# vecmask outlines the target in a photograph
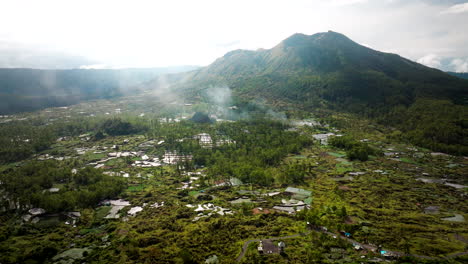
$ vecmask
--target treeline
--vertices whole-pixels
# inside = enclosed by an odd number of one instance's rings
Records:
[[[41,162],[31,162],[19,168],[9,170],[0,174],[0,189],[2,189],[4,196],[2,207],[10,209],[12,204],[17,209],[21,210],[33,207],[44,208],[48,213],[67,211],[84,208],[94,207],[100,201],[104,199],[116,197],[125,187],[126,183],[122,178],[103,175],[101,171],[96,169],[90,168],[80,169],[73,173],[72,168],[56,161],[45,161]],[[59,192],[51,192],[47,190],[55,186],[58,188]]]

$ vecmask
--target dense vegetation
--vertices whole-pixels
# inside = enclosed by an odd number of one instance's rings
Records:
[[[375,155],[376,151],[365,143],[357,141],[350,136],[344,136],[340,137],[332,137],[330,140],[330,144],[335,147],[345,149],[347,156],[351,161],[357,159],[361,161],[365,161],[369,159],[369,155]]]
[[[435,177],[446,175],[462,181],[466,162],[460,157],[432,158],[429,150],[409,148],[402,134],[353,115],[327,114],[317,119],[315,127],[297,126],[290,122],[284,116],[299,116],[311,118],[305,111],[289,112],[280,119],[272,120],[273,111],[254,104],[237,104],[253,111],[248,113],[249,118],[232,122],[197,123],[190,120],[191,113],[173,121],[158,114],[132,115],[124,113],[98,116],[72,117],[78,110],[49,109],[40,119],[28,115],[0,126],[7,140],[19,136],[22,143],[46,142],[45,147],[31,150],[29,158],[17,158],[15,163],[5,162],[1,167],[2,194],[16,193],[10,197],[20,201],[18,209],[2,212],[0,219],[0,263],[33,263],[66,261],[70,258],[91,263],[201,263],[215,254],[221,263],[234,263],[245,241],[254,239],[304,234],[287,240],[284,254],[261,255],[256,249],[258,242],[251,243],[241,263],[281,263],[368,262],[379,254],[355,250],[352,244],[315,230],[316,226],[324,226],[337,235],[339,231],[351,232],[355,240],[409,253],[434,256],[466,251],[463,242],[453,238],[454,234],[465,236],[466,223],[448,222],[440,219],[466,211],[466,205],[461,202],[463,191],[416,181],[414,176],[426,171]],[[144,209],[136,215],[131,215],[129,205],[119,212],[119,219],[106,218],[113,206],[97,204],[105,198],[120,198]],[[292,214],[272,209],[291,199],[307,200],[311,208]],[[160,160],[168,153],[189,157],[172,164],[150,167],[137,167],[137,162]],[[52,213],[39,217],[38,223],[21,219],[30,206],[39,206]],[[233,215],[194,211],[201,204],[211,204],[232,210]],[[319,145],[311,140],[314,134],[332,132],[344,135],[329,139],[330,146]],[[307,199],[294,196],[284,191],[288,187],[304,188],[313,194]],[[426,215],[422,209],[431,204],[440,205],[441,215]],[[81,216],[73,225],[63,211],[80,210]],[[388,147],[401,155],[391,159],[377,154]],[[34,129],[50,134],[48,141],[35,136]],[[212,143],[201,143],[198,135],[210,136]],[[420,259],[397,260],[402,263],[423,263]],[[117,152],[138,154],[116,157]],[[58,188],[59,192],[50,192],[50,188]],[[3,199],[2,205],[12,205]],[[105,106],[113,110],[117,106]]]
[[[3,194],[8,199],[3,199],[2,207],[11,209],[22,210],[33,207],[37,207],[45,209],[48,213],[62,212],[93,207],[104,199],[116,197],[125,187],[124,179],[103,175],[101,171],[91,168],[80,169],[73,173],[71,167],[65,167],[57,161],[45,161],[43,162],[33,162],[16,169],[11,169],[0,174],[1,189]],[[51,192],[47,190],[55,186],[59,188],[59,192]]]
[[[0,143],[2,147],[0,150],[0,164],[19,161],[29,157],[34,154],[47,149],[60,137],[75,136],[85,133],[94,139],[99,140],[106,136],[126,135],[145,131],[146,125],[137,119],[133,119],[131,124],[130,121],[119,118],[104,118],[100,117],[86,120],[79,118],[74,119],[64,122],[57,122],[53,124],[48,124],[44,119],[38,119],[14,122],[6,124],[0,124]]]
[[[295,35],[270,51],[249,52],[235,51],[216,62],[217,67],[199,70],[193,82],[201,87],[178,87],[186,96],[174,99],[137,96],[110,101],[87,102],[68,108],[51,108],[40,112],[0,117],[0,263],[234,263],[239,255],[241,263],[371,263],[385,261],[378,248],[411,255],[395,259],[393,263],[467,263],[466,194],[468,161],[463,157],[433,152],[437,150],[458,154],[466,154],[467,138],[466,109],[462,91],[465,83],[396,56],[368,50],[335,33],[312,36]],[[257,239],[282,237],[287,246],[281,254],[260,254]],[[206,88],[207,78],[220,84],[227,81],[232,89],[220,89],[225,94],[235,96],[213,104],[213,90]],[[313,140],[315,135],[343,135],[328,138],[328,146]],[[27,211],[33,207],[45,208],[47,213],[36,216]],[[67,212],[77,210],[81,216],[72,218]],[[108,198],[123,200],[99,203]],[[359,249],[357,242],[366,245],[367,249]],[[344,234],[349,234],[354,241],[345,239]],[[114,202],[126,203],[115,208]],[[296,193],[290,187],[303,189]],[[430,148],[420,148],[409,142]],[[244,243],[255,240],[243,248]]]
[[[238,50],[229,53],[215,61],[212,65],[190,74],[185,78],[191,80],[175,86],[181,93],[191,98],[198,98],[209,85],[228,85],[237,97],[249,100],[256,98],[267,98],[268,104],[285,109],[295,107],[308,111],[315,111],[326,108],[336,111],[356,113],[367,118],[372,118],[384,124],[393,126],[403,131],[411,142],[436,150],[457,154],[467,155],[466,128],[468,93],[468,81],[457,78],[438,70],[423,66],[394,54],[384,53],[369,49],[354,42],[343,35],[333,32],[310,35],[295,34],[270,50],[248,51]],[[441,105],[445,105],[443,114],[433,115]],[[447,135],[455,135],[448,139]]]

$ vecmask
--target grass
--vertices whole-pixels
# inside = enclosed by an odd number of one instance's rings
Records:
[[[341,174],[348,172],[350,172],[354,170],[355,169],[351,166],[347,166],[342,163],[338,164],[336,164],[335,169],[335,171]]]
[[[196,195],[200,193],[197,191],[190,191],[188,194],[191,196],[195,196]]]
[[[133,192],[137,192],[142,191],[147,187],[145,184],[139,184],[141,185],[137,185],[129,186],[127,189],[127,191]]]
[[[45,228],[52,227],[59,225],[60,223],[59,217],[44,217],[46,218],[41,218],[41,219],[36,225],[39,227]]]
[[[333,152],[328,152],[329,155],[339,158],[342,158],[346,156],[347,155],[343,153]]]
[[[103,219],[107,214],[108,216],[108,214],[112,207],[110,206],[102,206],[98,208],[95,213],[95,217],[98,219]]]
[[[103,153],[94,154],[96,153],[93,153],[85,155],[86,158],[90,160],[99,160],[104,158],[108,156],[107,155]]]
[[[413,164],[418,164],[418,163],[411,159],[407,158],[400,158],[400,161]]]
[[[97,233],[102,232],[96,228],[84,228],[86,229],[82,229],[78,232],[82,235],[94,233]]]
[[[297,155],[292,157],[294,159],[306,159],[306,156],[302,155]]]

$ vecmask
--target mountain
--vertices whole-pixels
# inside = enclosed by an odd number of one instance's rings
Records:
[[[230,87],[235,96],[244,100],[262,97],[273,106],[284,105],[308,111],[312,111],[323,107],[337,111],[357,113],[403,130],[405,138],[417,144],[444,151],[455,153],[468,152],[467,122],[468,82],[436,69],[430,68],[395,54],[380,52],[358,44],[342,34],[331,31],[312,35],[294,34],[271,49],[231,51],[208,66],[172,79],[184,81],[174,82],[172,90],[193,98],[202,97],[206,88],[219,85]]]
[[[108,98],[131,94],[137,91],[139,85],[151,80],[161,74],[175,73],[195,69],[197,67],[189,66],[179,67],[165,68],[129,69],[120,69],[116,70],[104,69],[97,70],[85,69],[55,70],[24,69],[20,68],[6,68],[0,69],[0,114],[8,114],[26,111],[31,111],[47,107],[62,106],[74,104],[84,100]]]
[[[418,97],[446,98],[461,103],[465,102],[468,97],[467,88],[468,84],[441,71],[427,67],[394,54],[379,52],[358,44],[341,34],[329,31],[312,35],[294,34],[271,49],[254,51],[242,50],[236,50],[228,53],[207,67],[194,72],[187,83],[204,85],[225,83],[235,90],[240,88],[243,93],[254,95],[267,93],[275,99],[288,99],[294,101],[309,102],[313,99],[324,99],[330,102],[342,103],[350,101],[364,106],[389,105],[409,105]]]
[[[468,79],[468,73],[466,72],[446,72],[449,74],[453,76],[454,76],[464,79]]]

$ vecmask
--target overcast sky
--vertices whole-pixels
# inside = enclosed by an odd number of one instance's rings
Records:
[[[331,30],[343,33],[355,41],[377,50],[395,53],[427,65],[445,70],[468,71],[468,1],[448,0],[291,0],[284,1],[268,0],[186,0],[155,1],[83,0],[76,1],[60,0],[0,0],[0,67],[67,68],[92,67],[155,67],[181,65],[207,65],[230,50],[270,48],[296,32],[310,34]]]

